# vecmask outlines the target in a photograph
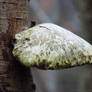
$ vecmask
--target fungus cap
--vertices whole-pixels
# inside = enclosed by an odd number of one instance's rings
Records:
[[[44,24],[40,24],[26,30],[19,33],[15,35],[16,42],[14,44],[13,55],[23,64],[28,67],[36,67],[42,69],[59,69],[63,68],[72,67],[88,63],[92,63],[92,45],[78,36],[69,31],[68,30],[61,27],[57,25],[50,23],[42,23]]]

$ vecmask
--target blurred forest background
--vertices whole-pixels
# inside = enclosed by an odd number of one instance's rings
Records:
[[[92,32],[92,13],[91,14],[92,10],[91,3],[92,5],[92,0],[31,0],[30,3],[30,20],[37,22],[35,23],[37,24],[47,22],[49,22],[57,24],[63,27],[68,29],[74,33],[82,37],[86,40],[92,44],[92,36],[91,38]],[[85,66],[68,69],[61,70],[57,70],[51,71],[52,70],[45,71],[47,70],[32,69],[33,77],[36,84],[36,92],[92,92],[92,66],[89,65],[85,65]]]

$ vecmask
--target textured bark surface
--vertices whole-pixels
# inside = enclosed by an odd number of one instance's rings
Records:
[[[27,25],[28,19],[28,0],[0,0],[0,92],[33,92],[35,91],[35,87],[33,83],[32,76],[31,76],[29,68],[26,68],[19,63],[12,55],[11,50],[12,50],[12,46],[11,41],[13,40],[11,40],[15,34],[16,33],[23,30],[24,26]]]

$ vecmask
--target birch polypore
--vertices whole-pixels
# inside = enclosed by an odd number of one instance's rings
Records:
[[[28,29],[15,35],[16,42],[14,44],[13,55],[23,64],[28,67],[36,67],[42,69],[58,69],[70,67],[77,66],[88,63],[92,63],[92,45],[78,36],[69,31],[68,30],[54,24],[48,23],[43,23]]]

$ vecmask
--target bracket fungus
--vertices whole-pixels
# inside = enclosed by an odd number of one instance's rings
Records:
[[[69,31],[68,30],[51,23],[42,23],[44,24],[40,24],[26,30],[15,35],[15,40],[13,51],[12,51],[14,56],[23,64],[27,67],[36,67],[42,69],[58,69],[71,67],[78,66],[88,63],[92,63],[92,45],[78,36]]]

